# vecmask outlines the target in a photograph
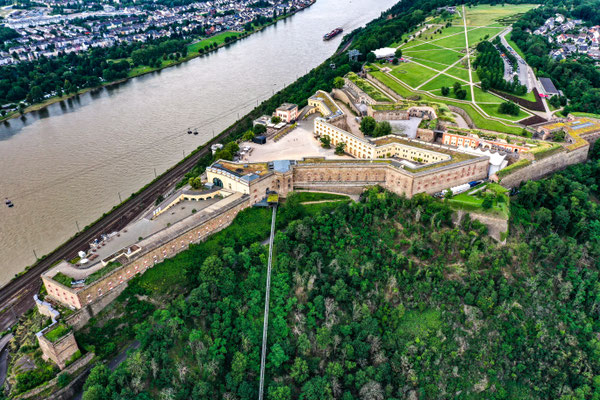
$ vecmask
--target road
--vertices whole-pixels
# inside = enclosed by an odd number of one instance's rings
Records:
[[[512,26],[504,31],[499,35],[502,44],[507,48],[509,52],[516,57],[517,61],[518,69],[517,71],[520,83],[527,87],[527,91],[530,92],[535,86],[535,75],[533,71],[525,61],[508,43],[505,37],[508,34],[512,31]],[[507,62],[505,61],[505,67]],[[506,80],[506,73],[505,78]]]
[[[259,387],[259,400],[263,400],[264,392],[264,379],[266,359],[268,325],[269,313],[270,286],[271,280],[272,258],[276,216],[277,206],[273,206],[272,217],[271,232],[269,242],[269,253],[268,258],[265,301],[265,306],[263,326],[263,334],[261,356],[260,376]]]
[[[160,176],[134,197],[129,199],[118,208],[96,222],[90,228],[63,244],[20,276],[14,279],[0,289],[0,332],[10,327],[17,321],[19,316],[23,314],[34,306],[33,295],[38,293],[41,283],[40,275],[58,261],[75,257],[78,251],[88,248],[90,242],[102,234],[122,229],[154,203],[157,197],[164,194],[180,181],[187,172],[194,167],[203,156],[209,153],[211,144],[225,140],[229,134],[229,129],[208,142],[203,149],[189,156]]]

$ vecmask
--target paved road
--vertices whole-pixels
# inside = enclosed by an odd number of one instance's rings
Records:
[[[535,86],[535,75],[531,69],[525,61],[508,43],[505,37],[508,34],[512,31],[512,26],[499,35],[502,43],[508,50],[511,54],[515,56],[517,60],[518,69],[517,71],[520,83],[523,85],[527,86],[527,92],[531,91]],[[505,59],[505,72],[507,63]],[[505,78],[506,80],[506,73]]]
[[[7,346],[8,342],[14,337],[11,332],[0,339],[0,386],[1,388],[6,379],[7,367],[8,350]]]

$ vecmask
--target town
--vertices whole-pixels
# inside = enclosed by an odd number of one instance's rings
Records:
[[[556,14],[556,16],[547,19],[544,24],[533,32],[534,35],[539,35],[546,38],[550,44],[556,44],[556,48],[551,51],[550,56],[556,60],[560,60],[565,59],[570,56],[586,55],[595,60],[600,60],[600,25],[596,25],[590,27],[583,25],[583,20],[566,18],[561,14]]]
[[[62,53],[73,53],[82,52],[95,47],[110,47],[121,43],[144,42],[150,39],[175,36],[188,37],[210,36],[225,31],[234,31],[243,32],[252,21],[280,16],[306,7],[312,4],[313,0],[292,0],[272,4],[268,2],[223,0],[211,2],[199,2],[173,7],[162,5],[155,5],[151,8],[143,5],[132,5],[122,6],[118,4],[86,3],[88,9],[82,10],[70,9],[70,4],[49,0],[35,3],[40,6],[28,9],[18,9],[18,5],[5,7],[3,11],[8,13],[3,21],[5,26],[16,31],[15,37],[5,42],[0,57],[0,65],[7,65],[24,61],[30,61],[43,57],[54,57]]]

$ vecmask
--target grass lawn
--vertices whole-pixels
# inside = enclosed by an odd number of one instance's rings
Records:
[[[514,134],[519,135],[522,133],[522,128],[508,124],[508,125],[498,121],[491,120],[487,117],[485,117],[470,104],[461,103],[450,100],[438,100],[426,95],[419,95],[426,100],[436,101],[461,108],[470,116],[476,126],[481,129],[485,129],[494,131]],[[415,93],[381,71],[372,71],[371,75],[393,91],[403,97],[408,98],[415,95]]]
[[[571,112],[574,116],[583,117],[595,118],[600,119],[600,114],[587,113],[583,112]]]
[[[423,90],[427,90],[431,91],[440,90],[444,86],[452,88],[452,87],[457,80],[447,75],[441,74],[421,88]],[[439,95],[439,93],[435,93]]]
[[[58,323],[57,325],[47,332],[46,332],[44,336],[51,342],[53,342],[64,336],[66,334],[71,330],[68,326],[63,323]]]
[[[413,44],[412,45],[402,49],[403,53],[403,54],[407,52],[420,51],[439,50],[441,48],[440,47],[430,43],[425,43],[419,40],[411,42],[409,42]]]
[[[502,203],[495,199],[491,208],[486,210],[482,207],[483,199],[474,195],[470,195],[466,193],[462,193],[452,197],[453,198],[448,199],[448,203],[453,207],[462,209],[468,211],[472,211],[488,213],[501,216],[508,218],[508,197],[504,194],[494,190],[498,196],[501,196],[504,200]]]
[[[494,6],[486,4],[472,7],[465,7],[466,13],[466,20],[467,26],[487,26],[498,22],[498,20],[515,14],[523,13],[537,6],[533,4],[524,4],[512,5],[508,4]]]
[[[453,67],[448,70],[445,73],[467,81],[469,81],[469,73],[467,69],[460,67]]]
[[[464,57],[463,54],[452,50],[440,49],[439,48],[435,50],[420,51],[416,51],[406,50],[404,54],[411,57],[413,56],[425,60],[431,61],[449,66]]]
[[[414,95],[414,92],[413,92],[390,77],[384,73],[380,71],[371,71],[370,74],[400,96],[407,98]]]
[[[420,85],[419,84],[436,75],[436,72],[429,69],[423,67],[414,63],[403,63],[392,70],[391,74],[404,82],[410,86],[414,88]]]
[[[465,40],[464,29],[460,28],[464,31],[463,32],[454,34],[441,38],[432,41],[432,44],[436,44],[440,46],[452,48],[465,48],[466,44]]]
[[[448,66],[444,64],[427,60],[425,59],[419,58],[419,56],[411,56],[411,59],[418,63],[419,63],[434,69],[438,71],[441,71],[447,68]]]
[[[237,37],[242,34],[238,32],[234,32],[226,31],[228,32],[223,32],[215,35],[208,38],[192,44],[188,45],[188,53],[197,53],[200,48],[216,43],[218,45],[225,43],[225,37]]]
[[[530,116],[521,109],[518,116],[509,115],[507,114],[503,114],[498,111],[499,104],[483,104],[477,103],[485,112],[491,116],[505,119],[513,121],[517,121],[521,120]]]
[[[502,31],[502,28],[476,28],[467,32],[469,42],[469,46],[472,47],[476,46],[480,41],[486,40],[486,36],[490,38]]]
[[[341,200],[348,199],[348,196],[340,194],[327,193],[317,192],[295,192],[296,197],[300,203],[307,202],[327,200]]]
[[[477,87],[474,87],[475,97],[475,101],[478,102],[485,102],[498,103],[504,102],[504,100],[498,97],[492,93],[490,92],[485,92],[481,89]]]

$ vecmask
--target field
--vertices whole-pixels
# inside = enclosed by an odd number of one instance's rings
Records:
[[[501,5],[492,6],[487,4],[467,8],[466,17],[467,26],[494,26],[501,27],[503,26],[501,21],[499,21],[511,16],[524,13],[537,6],[533,4],[528,4],[510,5],[508,4],[500,6]],[[455,19],[455,21],[460,21],[459,19]]]
[[[497,130],[509,133],[521,133],[522,129],[511,124],[530,116],[530,112],[523,110],[516,116],[498,113],[498,106],[506,100],[490,92],[484,92],[480,87],[480,77],[474,69],[469,73],[468,60],[473,63],[475,55],[474,49],[481,41],[490,40],[506,29],[516,17],[534,7],[534,5],[518,5],[465,7],[465,20],[462,16],[462,7],[457,8],[461,13],[453,19],[451,26],[433,23],[426,25],[426,29],[399,46],[408,62],[395,66],[378,64],[379,69],[385,66],[390,68],[390,72],[378,72],[372,75],[404,98],[417,96],[428,97],[432,100],[463,108],[477,126],[484,129]],[[447,96],[442,96],[442,87],[452,88],[457,81],[467,93],[464,99],[458,99],[452,89]],[[535,102],[533,93],[529,93],[521,97]]]
[[[462,108],[470,117],[478,128],[501,132],[509,133],[519,135],[522,133],[522,128],[511,124],[509,122],[505,123],[496,120],[492,120],[478,112],[472,104],[464,102],[460,102],[450,99],[442,101],[433,97],[426,92],[420,93],[416,93],[400,83],[390,75],[380,71],[371,71],[370,74],[379,81],[396,93],[403,97],[408,98],[415,96],[423,98],[430,101],[434,101]]]

